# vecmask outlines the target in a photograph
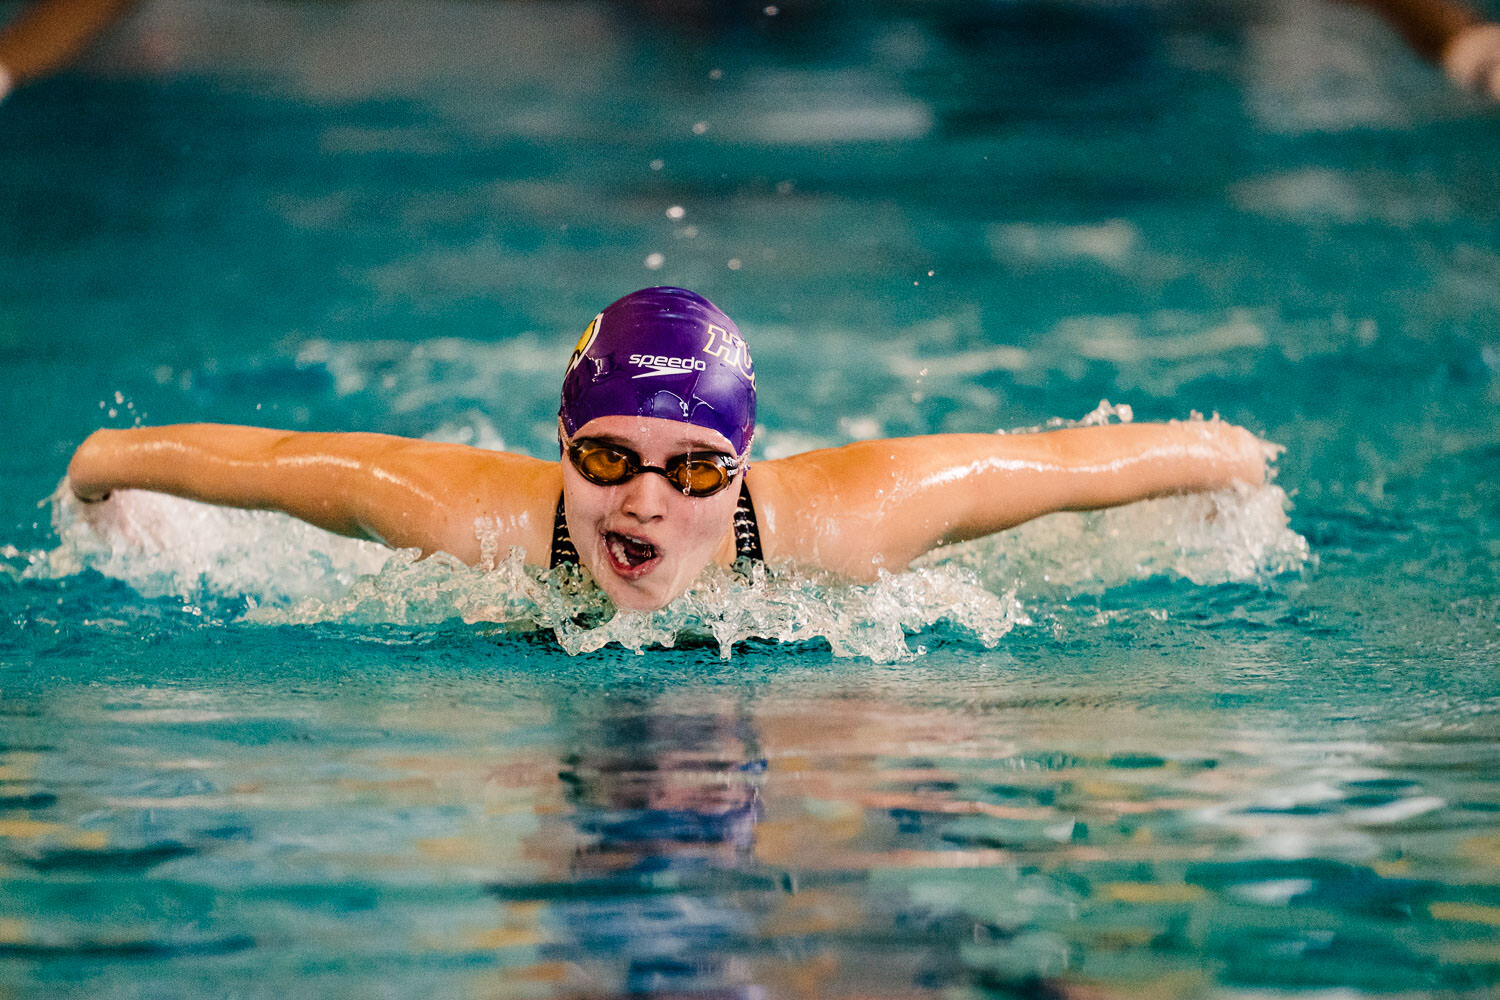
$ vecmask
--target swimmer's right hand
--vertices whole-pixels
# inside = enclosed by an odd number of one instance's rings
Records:
[[[124,485],[118,478],[112,478],[112,472],[119,465],[117,448],[110,443],[117,442],[123,432],[116,430],[102,429],[92,432],[75,450],[65,473],[63,485],[76,500],[83,504],[94,504],[109,500],[112,487]]]
[[[104,502],[110,499],[111,490],[95,491],[80,490],[71,478],[67,478],[66,487],[73,498],[83,504],[94,504]]]
[[[149,550],[160,550],[164,547],[153,531],[154,526],[149,514],[143,518],[140,507],[129,502],[129,490],[117,497],[110,492],[100,492],[86,498],[73,490],[70,483],[65,482],[61,488],[62,496],[60,504],[63,508],[63,522],[84,525],[97,538],[112,545],[121,544]]]

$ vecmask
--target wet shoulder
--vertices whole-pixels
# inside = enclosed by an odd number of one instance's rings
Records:
[[[480,516],[490,518],[494,524],[512,538],[511,544],[519,545],[526,550],[528,563],[546,565],[550,552],[556,507],[562,492],[562,474],[559,462],[505,453],[491,453],[490,465],[484,478],[488,488],[488,497]]]
[[[756,463],[751,470],[747,484],[757,512],[763,549],[768,561],[788,561],[848,572],[852,556],[857,565],[863,565],[864,553],[854,553],[848,531],[865,520],[862,515],[867,499],[860,483],[870,477],[869,456],[861,453],[864,449],[847,446],[807,452],[790,457]]]
[[[501,554],[514,545],[526,549],[528,563],[546,563],[551,537],[553,516],[562,485],[560,463],[527,456],[457,445],[436,445],[423,451],[420,458],[434,473],[432,478],[442,504],[449,512],[449,532],[454,536],[452,546],[465,547],[476,528],[497,544]],[[458,553],[473,562],[467,551]]]

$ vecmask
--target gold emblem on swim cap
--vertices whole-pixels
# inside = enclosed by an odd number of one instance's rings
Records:
[[[565,371],[571,371],[578,363],[597,337],[603,315],[601,311],[586,327],[577,343]]]

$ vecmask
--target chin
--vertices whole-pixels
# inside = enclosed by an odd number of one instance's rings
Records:
[[[606,594],[617,607],[623,610],[640,611],[654,611],[664,607],[681,594],[681,590],[665,593],[644,591],[638,588],[623,586],[605,587],[601,585]]]
[[[688,588],[684,585],[674,587],[670,581],[654,572],[634,581],[622,579],[611,572],[607,566],[594,567],[590,566],[589,571],[595,582],[618,609],[636,611],[653,611],[664,607],[683,593]]]
[[[619,609],[635,611],[654,611],[663,608],[688,590],[697,575],[697,571],[688,573],[681,553],[659,553],[648,567],[621,567],[619,572],[610,557],[608,543],[603,543],[582,560],[595,582]]]
[[[638,594],[630,593],[622,595],[612,595],[611,598],[616,607],[622,610],[649,612],[661,609],[671,602],[675,596],[662,598]]]

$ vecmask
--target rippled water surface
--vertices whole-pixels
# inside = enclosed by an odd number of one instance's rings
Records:
[[[0,471],[0,995],[111,997],[1489,997],[1500,987],[1500,186],[1498,113],[1451,88],[1359,8],[1335,4],[892,3],[888,4],[204,3],[147,0],[80,66],[0,104],[0,346],[11,437]],[[1269,487],[1046,518],[863,587],[785,571],[713,577],[663,613],[623,616],[499,554],[488,573],[331,538],[283,519],[125,492],[89,516],[53,496],[71,450],[93,427],[191,420],[390,432],[552,455],[558,374],[584,321],[622,292],[655,282],[695,286],[736,316],[757,357],[762,457],[879,435],[1222,415],[1285,447]]]

